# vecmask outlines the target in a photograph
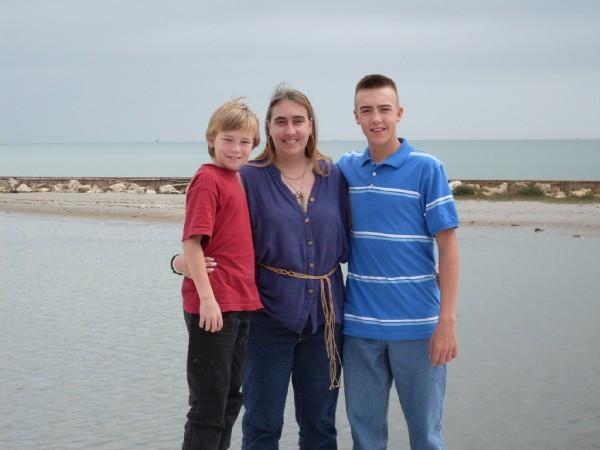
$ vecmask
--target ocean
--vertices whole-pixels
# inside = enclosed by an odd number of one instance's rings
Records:
[[[112,177],[190,177],[199,165],[209,160],[205,143],[199,142],[177,143],[156,142],[152,143],[70,143],[0,144],[0,176],[79,177],[107,176]],[[425,152],[433,154],[443,161],[449,178],[477,180],[496,179],[529,180],[600,180],[600,139],[572,140],[452,140],[409,141],[415,146]],[[364,149],[364,141],[322,141],[319,148],[335,161],[345,152]],[[260,146],[254,151],[254,155],[259,153]]]
[[[186,334],[179,291],[181,279],[169,272],[169,257],[179,249],[180,224],[171,224],[68,218],[2,213],[0,220],[0,362],[0,449],[41,450],[101,449],[106,450],[167,450],[180,447],[187,406],[185,372]],[[467,225],[459,230],[462,272],[458,304],[459,357],[449,365],[444,434],[447,448],[465,450],[549,450],[598,448],[600,411],[600,360],[597,347],[600,340],[600,284],[598,280],[599,237],[576,238],[564,231],[534,232],[528,228],[480,228]],[[406,429],[394,391],[390,403],[390,449],[408,448]],[[298,448],[292,401],[289,397],[281,449]],[[337,418],[340,450],[352,448],[341,392]],[[241,433],[238,419],[231,448],[240,448]]]

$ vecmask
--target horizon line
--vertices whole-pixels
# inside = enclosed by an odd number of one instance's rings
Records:
[[[132,140],[114,141],[106,140],[90,141],[86,140],[60,141],[10,141],[4,142],[0,141],[0,145],[39,145],[43,144],[56,145],[96,144],[192,144],[206,144],[206,141],[200,140],[164,140],[157,139],[153,140]],[[425,141],[429,142],[446,141],[542,141],[567,141],[580,140],[585,141],[600,140],[600,137],[529,137],[527,138],[411,138],[409,142],[421,142]],[[366,142],[366,139],[351,139],[333,138],[331,139],[320,139],[319,143],[330,142]],[[262,139],[257,147],[261,146]]]

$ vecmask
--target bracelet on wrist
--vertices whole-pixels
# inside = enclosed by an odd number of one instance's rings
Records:
[[[173,255],[170,261],[170,267],[173,273],[180,276],[184,276],[182,275],[184,274],[177,271],[176,271],[173,264],[176,257],[180,255],[181,254],[176,254],[174,255]]]

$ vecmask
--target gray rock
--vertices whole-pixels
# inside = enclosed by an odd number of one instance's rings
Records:
[[[497,193],[501,195],[506,194],[508,191],[508,184],[505,182],[504,182],[495,188]]]
[[[449,181],[449,186],[451,191],[454,192],[455,188],[462,185],[463,184],[462,181],[458,180],[454,180],[450,182]]]
[[[539,189],[546,195],[548,195],[554,191],[554,190],[551,185],[552,184],[546,183],[535,183],[534,186]]]
[[[180,193],[176,188],[171,185],[164,185],[159,187],[159,193],[162,194],[178,194]]]
[[[4,179],[0,179],[0,192],[11,192],[12,190],[11,186],[8,180]]]
[[[108,189],[113,192],[124,192],[127,190],[127,186],[123,183],[118,183],[111,185]]]
[[[141,194],[145,193],[145,188],[140,186],[135,183],[131,183],[129,186],[127,193],[136,193]]]
[[[72,192],[78,192],[78,191],[81,186],[80,182],[78,180],[74,179],[73,179],[69,181],[67,185],[67,190],[71,191]]]
[[[571,191],[570,195],[575,197],[580,198],[591,195],[592,194],[592,190],[588,188],[584,188],[579,190],[573,191]]]
[[[499,185],[495,187],[489,187],[487,186],[483,188],[483,194],[487,196],[499,195],[503,195],[507,194],[508,190],[508,183],[504,182]]]
[[[17,187],[16,191],[20,193],[27,193],[32,192],[32,189],[27,185],[23,183]]]

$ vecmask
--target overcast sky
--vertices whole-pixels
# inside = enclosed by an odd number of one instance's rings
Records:
[[[306,93],[316,108],[321,139],[362,139],[352,115],[354,83],[366,73],[382,73],[396,79],[405,111],[399,133],[413,139],[560,138],[600,138],[600,0],[544,1],[512,0],[368,1],[220,1],[40,0],[0,0],[0,142],[181,141],[202,141],[208,117],[217,106],[232,97],[245,96],[262,120],[271,92],[282,80]]]

